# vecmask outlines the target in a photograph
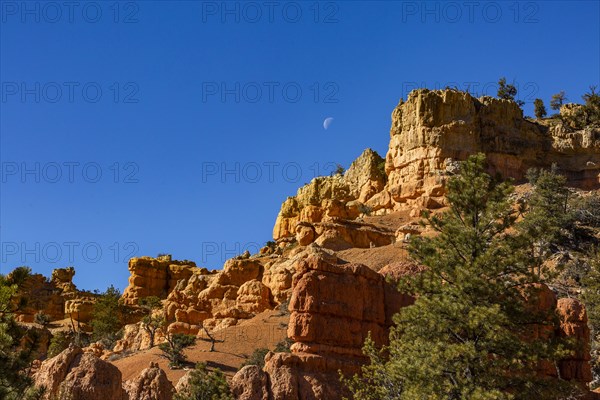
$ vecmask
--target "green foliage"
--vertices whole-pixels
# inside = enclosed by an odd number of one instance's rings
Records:
[[[291,351],[290,349],[293,342],[290,338],[286,337],[286,338],[276,344],[274,350],[272,350],[276,353],[282,353],[282,352],[286,353],[290,353]]]
[[[534,102],[534,113],[537,119],[541,119],[545,117],[547,113],[543,100],[539,99],[535,99]]]
[[[69,346],[73,341],[72,335],[64,331],[60,331],[55,334],[50,341],[48,349],[47,358],[53,358],[64,350],[69,347]]]
[[[591,363],[594,379],[592,383],[595,388],[600,382],[600,251],[591,259],[590,267],[582,280],[582,284],[583,290],[581,295],[581,299],[585,304],[588,317],[588,324],[591,329],[591,336],[592,340],[591,347]]]
[[[533,337],[531,327],[556,324],[556,315],[533,310],[526,305],[540,296],[537,284],[541,278],[532,271],[538,262],[530,257],[530,238],[517,229],[509,198],[513,191],[511,183],[497,181],[485,173],[485,156],[479,154],[462,163],[459,175],[451,178],[448,184],[450,211],[436,215],[427,215],[427,222],[439,235],[432,237],[417,237],[411,241],[410,253],[416,261],[427,267],[420,275],[406,277],[399,285],[400,290],[416,297],[415,304],[402,309],[394,318],[395,326],[391,329],[389,346],[378,351],[372,341],[367,341],[364,350],[372,362],[363,368],[362,375],[346,381],[356,400],[378,398],[419,400],[424,399],[455,400],[555,398],[576,393],[576,387],[568,382],[543,379],[535,373],[539,360],[557,361],[567,355],[568,343],[555,338]]]
[[[166,320],[163,315],[157,314],[154,311],[162,308],[162,303],[159,297],[153,296],[149,296],[141,299],[140,298],[139,305],[146,310],[146,314],[142,320],[142,326],[145,331],[149,334],[150,338],[150,347],[154,347],[156,331],[161,328],[165,326]]]
[[[255,365],[261,368],[261,369],[264,367],[265,363],[265,357],[269,350],[268,348],[259,348],[254,350],[247,360],[242,363],[241,366],[242,367],[249,365]]]
[[[571,204],[575,220],[581,224],[589,227],[600,228],[600,195],[596,194],[591,194],[588,196],[575,198]]]
[[[148,297],[141,298],[138,303],[140,307],[141,307],[147,310],[153,310],[158,309],[162,307],[162,302],[160,298],[156,296],[146,296]]]
[[[345,173],[345,169],[342,165],[338,164],[337,164],[336,168],[332,175],[343,175]]]
[[[186,360],[186,356],[182,353],[184,349],[193,345],[196,339],[194,335],[190,335],[178,333],[179,334],[168,334],[165,342],[160,344],[159,348],[163,353],[161,356],[169,360],[169,367],[173,369],[181,368]]]
[[[586,115],[586,124],[595,125],[600,124],[600,94],[596,90],[597,86],[589,86],[589,92],[586,92],[582,97],[585,103],[584,108]]]
[[[390,359],[386,348],[379,350],[369,335],[365,342],[363,349],[363,353],[370,359],[370,363],[361,367],[362,371],[362,375],[355,375],[348,379],[341,375],[341,380],[348,388],[353,395],[353,399],[360,400],[373,400],[388,399],[390,400],[403,399],[402,395],[403,391],[402,376],[397,373],[394,363]]]
[[[517,87],[513,84],[507,84],[506,77],[501,77],[498,82],[498,86],[497,97],[501,99],[509,100],[517,103],[520,107],[525,104],[523,101],[515,99],[517,94]]]
[[[32,272],[31,268],[26,266],[21,266],[16,268],[6,276],[6,283],[9,285],[17,285],[19,287],[31,276]]]
[[[572,225],[573,215],[567,208],[570,193],[566,186],[566,178],[558,173],[555,165],[550,171],[531,169],[527,172],[527,176],[534,189],[532,194],[520,211],[526,213],[526,217],[517,227],[528,243],[530,260],[539,268],[544,258],[548,256],[552,247],[563,239],[566,229]]]
[[[40,338],[36,331],[24,332],[15,322],[11,313],[12,309],[11,302],[17,291],[18,285],[23,283],[30,273],[30,269],[22,266],[6,277],[0,275],[0,399],[12,400],[23,399],[37,399],[42,393],[33,387],[27,372],[40,345]]]
[[[93,330],[92,341],[102,341],[106,348],[112,348],[120,336],[122,308],[120,304],[121,292],[112,285],[99,296],[95,304],[91,323]]]
[[[190,378],[188,382],[188,386],[174,396],[174,400],[232,400],[234,399],[231,393],[224,374],[218,369],[211,371],[207,369],[206,364],[202,363],[198,363],[193,371],[190,372]]]
[[[43,326],[45,326],[49,324],[50,322],[50,316],[44,313],[42,312],[44,311],[39,311],[35,314],[34,318],[34,322]]]
[[[561,107],[567,99],[564,91],[560,91],[559,93],[552,95],[550,102],[550,108],[554,110],[560,110]]]
[[[370,216],[372,212],[372,207],[366,205],[362,203],[358,205],[358,208],[359,212],[367,216]]]
[[[256,365],[262,369],[265,364],[265,357],[270,350],[266,348],[256,348],[253,352],[248,358],[241,366],[242,367],[249,365]],[[292,351],[290,349],[293,342],[292,340],[286,337],[275,345],[273,352],[278,353],[289,353]]]

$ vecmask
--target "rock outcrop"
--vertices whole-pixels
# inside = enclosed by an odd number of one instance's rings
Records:
[[[560,327],[558,333],[560,337],[574,338],[575,342],[575,349],[569,357],[560,361],[559,365],[560,375],[563,379],[586,383],[592,381],[592,373],[590,363],[590,330],[588,326],[588,319],[586,310],[582,303],[575,299],[571,298],[560,298],[557,303],[557,311],[560,318]]]
[[[566,104],[561,110],[562,122],[552,121],[533,122],[523,117],[523,112],[515,102],[488,97],[474,98],[468,93],[455,90],[435,90],[419,89],[410,93],[406,102],[402,101],[392,112],[389,148],[384,162],[374,151],[367,149],[351,166],[345,174],[316,178],[298,190],[297,195],[284,200],[273,229],[273,237],[277,242],[294,240],[302,246],[315,242],[322,246],[338,250],[351,247],[376,247],[389,244],[388,233],[370,229],[357,218],[364,215],[379,215],[402,209],[416,210],[414,215],[418,217],[420,209],[435,209],[445,206],[446,183],[449,177],[457,173],[459,162],[476,153],[485,153],[491,172],[522,182],[529,168],[550,168],[554,163],[568,179],[570,185],[586,189],[600,188],[600,128],[577,129],[568,123],[579,107]],[[359,230],[364,233],[351,233]],[[354,221],[350,227],[348,221]]]
[[[155,258],[147,257],[132,258],[129,262],[129,268],[130,274],[129,283],[122,296],[124,303],[130,305],[136,305],[139,299],[150,296],[154,296],[164,299],[171,293],[180,280],[188,280],[197,269],[201,272],[208,273],[207,269],[200,269],[196,267],[195,263],[188,261],[176,261],[171,259],[171,256],[166,255]]]
[[[269,400],[269,394],[267,390],[268,384],[268,374],[255,365],[249,365],[244,367],[235,375],[230,384],[232,393],[237,400]]]
[[[90,297],[83,297],[65,301],[64,308],[64,313],[67,318],[71,318],[75,321],[86,323],[90,322],[92,318],[94,309],[95,300]]]
[[[345,393],[339,382],[339,371],[346,375],[355,374],[366,360],[361,349],[368,334],[379,346],[387,343],[393,315],[402,307],[412,304],[413,299],[398,292],[393,284],[394,280],[408,273],[416,273],[421,269],[409,263],[390,264],[378,273],[360,264],[343,264],[332,256],[327,259],[314,254],[297,262],[289,308],[291,312],[288,335],[295,343],[291,346],[292,353],[268,353],[263,371],[248,368],[238,371],[232,382],[233,391],[241,398],[265,398],[277,400],[341,399]],[[578,345],[572,356],[560,362],[558,372],[561,378],[578,382],[583,386],[591,380],[589,360],[589,332],[585,310],[580,303],[572,299],[561,299],[557,302],[555,294],[545,285],[540,285],[539,294],[528,300],[528,304],[535,312],[556,310],[561,320],[560,326],[545,325],[531,326],[531,335],[552,339],[555,335],[574,338]],[[555,366],[540,362],[539,373],[555,379],[558,375]]]
[[[515,102],[487,97],[475,98],[467,93],[454,90],[435,90],[420,89],[410,93],[406,102],[401,102],[392,113],[391,137],[385,167],[388,179],[385,190],[396,204],[406,203],[410,205],[434,208],[444,205],[445,182],[456,170],[456,162],[466,159],[469,155],[481,152],[485,153],[491,170],[504,176],[522,180],[530,167],[549,168],[554,162],[568,178],[571,185],[587,188],[600,187],[600,131],[592,129],[573,131],[560,124],[550,127],[524,119],[522,111]]]
[[[157,363],[151,362],[148,368],[144,369],[138,377],[131,381],[126,381],[124,385],[125,390],[130,400],[172,400],[175,390],[172,384],[168,379],[164,371],[160,369]]]
[[[17,295],[13,300],[17,309],[16,314],[17,321],[22,322],[33,322],[36,313],[40,312],[49,316],[50,321],[60,320],[65,318],[65,304],[68,300],[81,297],[82,295],[71,281],[75,273],[73,267],[54,270],[50,281],[41,274],[31,274],[19,288]]]
[[[45,387],[46,391],[43,398],[49,400],[56,398],[67,398],[71,400],[129,400],[122,387],[121,373],[118,368],[108,362],[101,360],[90,353],[84,353],[79,347],[71,346],[54,358],[44,361],[35,375],[35,384],[39,387]]]
[[[374,150],[368,149],[357,159],[343,175],[337,174],[332,176],[315,178],[307,185],[300,188],[295,197],[290,197],[283,203],[274,227],[273,236],[275,240],[295,237],[303,245],[307,245],[316,240],[327,231],[329,238],[343,236],[346,232],[345,242],[353,239],[347,234],[348,230],[338,221],[355,219],[363,213],[371,211],[364,204],[384,188],[386,177],[384,170],[384,161]],[[368,247],[372,243],[390,243],[386,238],[387,234],[373,230],[368,240],[363,240],[356,243],[350,241],[346,246],[359,247]]]
[[[165,306],[167,320],[172,323],[169,327],[170,332],[194,334],[198,333],[204,324],[207,328],[223,327],[235,325],[239,319],[247,319],[264,310],[273,308],[272,296],[269,288],[261,282],[263,275],[264,267],[259,260],[242,257],[237,257],[226,261],[223,271],[213,274],[195,273],[187,280],[181,280],[179,285],[168,296]]]
[[[289,306],[291,312],[288,335],[295,343],[291,347],[292,353],[268,353],[264,373],[249,369],[242,369],[234,378],[233,390],[245,399],[251,393],[263,395],[267,392],[270,399],[339,399],[344,392],[339,383],[339,371],[346,373],[356,373],[365,359],[361,350],[368,334],[380,345],[387,343],[389,327],[392,323],[392,315],[402,307],[411,304],[413,299],[397,292],[393,284],[387,282],[384,276],[360,264],[343,264],[334,256],[314,249],[296,262],[296,272],[293,279],[293,290]]]

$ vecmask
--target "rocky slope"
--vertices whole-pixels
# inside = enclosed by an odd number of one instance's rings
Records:
[[[393,314],[414,300],[395,291],[394,279],[422,270],[407,257],[406,244],[410,236],[432,234],[418,223],[420,210],[444,208],[445,181],[457,171],[458,162],[477,152],[485,152],[492,172],[521,181],[528,168],[557,165],[572,186],[587,189],[600,189],[600,130],[589,128],[576,130],[566,119],[535,123],[524,118],[520,109],[513,102],[484,97],[478,99],[456,90],[431,91],[423,89],[414,91],[393,110],[389,149],[385,159],[367,148],[344,174],[315,178],[282,204],[273,229],[274,246],[268,246],[255,255],[245,254],[227,261],[221,271],[210,271],[190,261],[175,261],[169,256],[132,258],[129,263],[130,278],[121,300],[132,311],[121,339],[110,352],[97,343],[83,349],[72,347],[37,367],[36,382],[49,388],[50,395],[68,391],[77,399],[110,398],[128,400],[152,398],[170,399],[183,372],[168,371],[156,348],[149,349],[149,335],[142,327],[139,300],[152,295],[162,299],[162,308],[156,312],[164,316],[168,324],[157,332],[155,343],[160,343],[168,333],[196,334],[202,344],[206,331],[217,337],[251,327],[260,336],[254,341],[225,340],[219,353],[189,350],[190,361],[209,361],[235,372],[250,349],[266,343],[269,348],[283,336],[283,328],[293,342],[290,353],[268,353],[265,367],[245,366],[231,380],[232,389],[238,399],[340,399],[344,392],[339,383],[339,372],[352,375],[365,361],[361,349],[368,332],[378,345],[386,343]],[[21,289],[20,298],[34,299],[18,313],[18,321],[30,323],[40,309],[54,320],[69,318],[84,324],[89,322],[95,298],[92,294],[77,291],[72,282],[74,269],[56,269],[49,281],[40,275],[33,275]],[[560,362],[558,371],[562,377],[584,384],[591,380],[589,331],[585,308],[574,299],[559,298],[545,285],[537,302],[531,304],[532,310],[556,310],[561,322],[543,333],[552,336],[571,337],[580,344],[579,350]],[[284,306],[291,313],[275,335],[260,329],[260,318]],[[556,378],[557,370],[540,362],[539,373]],[[560,111],[566,116],[573,112],[573,106],[566,106]],[[541,332],[541,327],[534,327],[532,335]]]

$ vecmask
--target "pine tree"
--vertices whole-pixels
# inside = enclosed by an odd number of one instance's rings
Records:
[[[552,95],[551,99],[550,104],[551,109],[555,110],[559,110],[566,100],[566,96],[564,91],[560,91],[559,93]]]
[[[122,325],[121,320],[122,310],[120,304],[121,292],[112,285],[102,294],[101,294],[94,305],[93,317],[91,323],[93,330],[92,340],[97,341],[102,341],[107,348],[112,348],[118,337],[118,333]]]
[[[32,332],[26,335],[23,331],[15,322],[13,316],[14,308],[13,304],[18,288],[27,278],[31,270],[25,267],[21,267],[6,277],[0,275],[0,399],[12,400],[23,399],[31,400],[40,398],[42,391],[33,387],[32,382],[27,372],[39,346],[39,336]]]
[[[525,103],[521,100],[516,100],[517,90],[516,86],[513,84],[508,84],[505,77],[501,77],[498,82],[498,86],[497,97],[501,99],[509,100],[517,103],[521,108]]]
[[[515,220],[509,199],[513,189],[511,184],[494,180],[485,171],[485,158],[482,154],[471,157],[461,165],[461,173],[448,183],[450,211],[436,215],[427,215],[427,222],[439,234],[433,237],[419,237],[411,241],[410,251],[413,258],[427,268],[419,275],[406,278],[400,285],[399,290],[416,296],[415,304],[402,309],[394,318],[395,326],[391,329],[389,346],[379,350],[368,340],[364,350],[371,360],[371,364],[363,368],[363,375],[355,377],[348,382],[355,399],[373,399],[378,398],[412,400],[556,399],[577,391],[566,381],[542,379],[535,371],[540,361],[555,362],[566,355],[566,343],[532,335],[532,326],[556,324],[555,315],[536,312],[527,306],[527,301],[534,301],[540,295],[539,276],[533,273],[528,243],[525,237],[514,230]]]
[[[538,271],[543,261],[553,246],[564,240],[563,232],[572,224],[574,217],[568,208],[569,191],[566,187],[566,178],[558,173],[557,168],[554,164],[550,170],[542,170],[530,169],[527,174],[530,183],[533,187],[533,191],[526,203],[525,211],[526,217],[517,227],[528,244],[530,258]]]
[[[534,113],[537,119],[541,119],[545,117],[547,113],[543,100],[539,99],[535,99],[534,102]]]
[[[582,280],[582,287],[583,287],[581,299],[585,305],[591,330],[591,336],[592,340],[591,351],[592,358],[591,363],[594,377],[593,386],[597,387],[600,380],[600,290],[600,251],[596,255],[591,257],[590,267]]]

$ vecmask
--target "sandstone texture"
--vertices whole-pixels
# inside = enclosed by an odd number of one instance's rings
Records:
[[[343,175],[316,178],[298,190],[296,196],[290,197],[283,202],[273,229],[273,237],[278,243],[294,241],[303,247],[314,242],[323,247],[338,251],[349,248],[366,248],[384,246],[399,240],[405,240],[412,232],[392,232],[364,223],[361,216],[379,215],[410,208],[418,218],[422,209],[437,209],[447,205],[444,195],[447,179],[458,172],[458,164],[470,155],[482,152],[486,154],[491,173],[523,181],[528,168],[549,168],[555,163],[568,180],[570,185],[586,189],[600,188],[600,130],[595,128],[577,129],[569,125],[569,119],[579,108],[575,105],[565,105],[561,110],[563,122],[533,122],[523,117],[522,111],[515,102],[485,96],[478,99],[467,93],[454,90],[435,90],[420,89],[414,91],[392,111],[389,148],[385,160],[371,149],[365,150]]]
[[[413,302],[412,298],[397,292],[393,281],[406,274],[418,273],[421,269],[411,263],[397,263],[389,265],[376,272],[360,264],[343,263],[333,257],[326,259],[315,253],[297,262],[289,308],[291,312],[288,335],[294,342],[291,347],[292,353],[268,353],[263,371],[247,368],[239,371],[233,379],[232,387],[241,398],[250,398],[250,393],[261,398],[294,400],[317,399],[340,399],[346,394],[339,382],[339,372],[350,375],[358,372],[360,367],[366,360],[361,350],[368,334],[379,346],[387,343],[393,315]],[[541,361],[538,367],[539,373],[555,379],[559,373],[561,378],[578,382],[583,386],[592,379],[589,361],[589,332],[585,310],[578,301],[571,299],[561,299],[557,301],[555,294],[545,285],[539,285],[534,298],[526,299],[533,312],[556,310],[561,322],[558,326],[550,324],[531,327],[531,337],[551,339],[555,336],[572,337],[578,345],[572,356],[559,362],[558,372],[553,366]]]
[[[315,178],[307,185],[300,188],[295,197],[289,197],[283,204],[274,226],[273,235],[275,240],[295,237],[302,246],[308,245],[323,236],[320,245],[327,248],[329,241],[339,242],[343,241],[345,247],[370,247],[371,243],[375,245],[389,244],[393,237],[389,237],[388,232],[381,232],[376,229],[371,230],[367,227],[363,227],[362,232],[355,237],[349,232],[354,231],[353,227],[345,227],[343,220],[354,220],[362,214],[371,210],[365,205],[373,196],[382,191],[386,181],[386,176],[384,170],[384,160],[373,150],[367,149],[357,158],[343,175],[337,174],[332,176]]]
[[[561,124],[550,127],[523,119],[522,111],[515,102],[488,97],[474,98],[467,93],[454,90],[436,90],[419,89],[410,93],[406,102],[401,102],[392,113],[391,137],[385,167],[388,179],[385,190],[390,194],[394,203],[404,203],[431,208],[436,208],[444,205],[445,182],[457,169],[457,161],[465,160],[469,155],[481,152],[485,153],[492,172],[498,172],[503,176],[522,180],[528,168],[549,168],[554,162],[568,178],[571,185],[589,189],[600,187],[600,132],[594,129],[572,130]]]
[[[150,296],[154,296],[164,299],[176,286],[178,281],[189,279],[198,268],[193,262],[185,261],[173,261],[169,255],[156,258],[146,257],[132,258],[129,262],[129,269],[130,273],[129,284],[125,290],[122,297],[125,304],[132,305],[136,305],[139,299]],[[208,273],[206,269],[201,270]]]
[[[41,365],[35,376],[35,385],[47,388],[43,399],[65,398],[76,400],[104,400],[108,399],[119,400],[129,400],[122,387],[121,372],[113,365],[96,357],[90,353],[84,353],[80,348],[72,346],[55,357],[45,361]]]
[[[360,264],[343,264],[336,256],[313,249],[296,261],[292,293],[289,306],[291,313],[287,336],[294,341],[291,353],[268,353],[264,373],[252,369],[242,369],[234,378],[233,388],[241,397],[246,389],[263,397],[267,392],[270,399],[339,399],[344,392],[340,384],[338,371],[354,374],[365,360],[361,350],[368,334],[380,345],[386,344],[392,317],[401,307],[412,304],[413,298],[397,293],[393,283],[387,282],[384,276]]]
[[[575,339],[575,349],[571,356],[563,360],[559,364],[560,376],[564,379],[586,383],[592,381],[592,374],[590,364],[590,332],[586,310],[582,303],[575,299],[571,298],[560,298],[557,303],[557,309],[560,320],[560,325],[558,333],[560,337],[570,337]]]
[[[65,305],[69,300],[82,297],[84,294],[78,291],[72,281],[75,271],[72,267],[53,270],[50,282],[41,274],[31,274],[20,287],[16,298],[14,298],[15,308],[19,307],[16,313],[16,321],[29,323],[34,321],[35,314],[40,312],[49,316],[51,321],[64,319],[66,314]]]
[[[172,384],[168,379],[164,371],[159,368],[158,364],[151,362],[148,368],[142,371],[138,377],[132,381],[126,381],[124,385],[125,390],[130,400],[172,400],[175,390]]]

